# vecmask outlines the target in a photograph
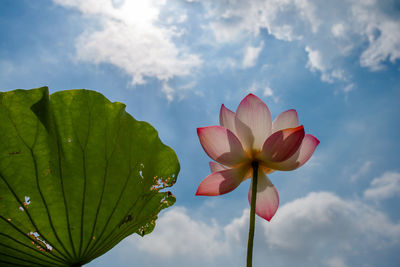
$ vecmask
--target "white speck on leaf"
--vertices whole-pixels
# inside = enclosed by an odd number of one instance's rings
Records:
[[[26,206],[30,204],[31,203],[30,198],[29,196],[25,196],[25,200],[24,205]]]

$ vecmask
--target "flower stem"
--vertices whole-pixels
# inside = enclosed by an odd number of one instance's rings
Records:
[[[251,200],[250,218],[249,233],[248,239],[247,256],[247,267],[252,267],[253,244],[255,228],[255,216],[256,196],[257,190],[258,170],[258,162],[254,162],[252,163],[253,173],[252,185]]]

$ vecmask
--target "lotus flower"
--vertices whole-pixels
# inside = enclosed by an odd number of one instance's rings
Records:
[[[256,162],[258,168],[257,188],[255,213],[269,222],[278,209],[279,201],[278,191],[266,175],[278,170],[283,171],[295,170],[304,164],[312,155],[319,143],[318,139],[309,134],[305,134],[303,126],[299,126],[298,115],[294,109],[288,110],[280,114],[272,121],[270,112],[266,104],[255,95],[249,94],[240,103],[235,113],[222,105],[220,112],[220,126],[201,127],[197,129],[198,137],[203,148],[209,157],[217,162],[210,162],[211,173],[199,185],[196,195],[214,196],[224,194],[232,191],[242,182],[247,179],[253,177],[253,166]],[[249,202],[251,202],[251,185],[248,196]]]

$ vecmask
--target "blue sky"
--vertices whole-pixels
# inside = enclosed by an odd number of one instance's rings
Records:
[[[152,1],[94,0],[81,1],[67,0],[1,0],[0,5],[0,91],[48,86],[51,92],[68,89],[83,88],[99,91],[111,100],[125,103],[129,113],[137,119],[150,122],[158,131],[163,142],[175,150],[180,160],[181,170],[176,185],[171,189],[177,198],[177,204],[161,213],[155,231],[146,237],[130,236],[110,251],[87,266],[217,266],[244,266],[247,240],[248,203],[247,199],[248,181],[229,194],[217,197],[198,197],[194,195],[201,180],[209,174],[208,158],[198,141],[195,128],[218,124],[219,109],[222,103],[234,111],[244,96],[251,92],[264,99],[274,117],[284,110],[295,108],[306,131],[322,141],[311,159],[304,167],[292,172],[276,172],[268,176],[280,192],[280,207],[270,223],[258,218],[255,242],[255,266],[395,266],[400,260],[400,213],[398,207],[400,199],[400,144],[398,140],[400,127],[400,4],[394,0],[382,1],[341,0],[330,3],[313,0],[268,0],[238,1],[156,0]]]

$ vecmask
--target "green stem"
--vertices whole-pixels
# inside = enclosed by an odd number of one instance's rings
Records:
[[[247,267],[252,267],[253,244],[255,228],[255,216],[256,196],[257,190],[258,170],[258,162],[254,162],[252,163],[253,173],[252,185],[251,202],[250,216],[249,235],[248,239],[247,256]]]

